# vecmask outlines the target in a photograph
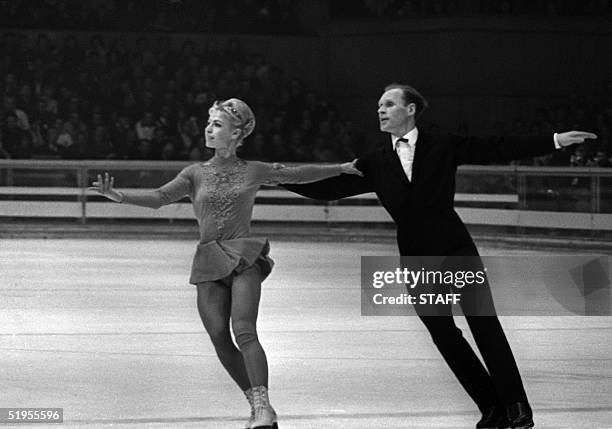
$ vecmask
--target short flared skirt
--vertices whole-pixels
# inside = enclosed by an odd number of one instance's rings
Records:
[[[248,237],[228,240],[218,240],[199,244],[194,256],[190,278],[189,282],[194,285],[203,282],[220,280],[239,273],[256,264],[261,272],[263,281],[270,273],[274,264],[273,260],[268,256],[270,248],[269,241],[264,238],[254,238]]]

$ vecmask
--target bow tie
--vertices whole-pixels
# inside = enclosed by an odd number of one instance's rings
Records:
[[[403,142],[409,146],[410,146],[410,142],[408,139],[404,138],[400,138],[396,141],[395,146],[396,151]]]

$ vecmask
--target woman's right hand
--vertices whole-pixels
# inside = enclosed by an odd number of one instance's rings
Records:
[[[357,159],[356,159],[351,162],[349,162],[341,164],[342,173],[347,174],[351,174],[361,176],[363,177],[365,175],[356,167]]]
[[[97,176],[97,180],[92,183],[93,186],[87,188],[87,190],[95,191],[104,196],[116,202],[122,202],[123,198],[123,194],[113,189],[114,183],[114,179],[107,171],[103,177],[99,173]]]

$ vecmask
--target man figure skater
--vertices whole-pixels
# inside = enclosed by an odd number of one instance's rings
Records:
[[[454,209],[455,176],[457,167],[462,164],[477,164],[501,162],[546,154],[562,147],[596,138],[595,134],[573,131],[541,137],[472,138],[448,136],[431,137],[421,132],[416,125],[416,119],[428,106],[427,100],[415,89],[404,84],[391,84],[386,87],[378,103],[379,129],[391,135],[391,139],[380,148],[358,159],[356,167],[364,173],[363,177],[344,175],[305,185],[284,185],[289,190],[314,199],[332,200],[374,191],[382,204],[392,217],[397,227],[397,242],[401,256],[478,256],[478,251],[469,233]],[[435,344],[460,383],[482,412],[482,419],[476,424],[477,429],[496,429],[500,428],[525,429],[534,427],[533,416],[513,354],[495,312],[488,316],[466,315],[467,322],[484,361],[484,366],[453,321],[450,303],[439,317],[417,313],[431,335]]]

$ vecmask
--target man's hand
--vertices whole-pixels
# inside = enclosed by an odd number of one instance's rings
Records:
[[[597,139],[597,135],[592,133],[580,131],[570,131],[566,132],[557,134],[557,141],[561,147],[569,146],[573,144],[577,144],[582,143],[587,139]]]

